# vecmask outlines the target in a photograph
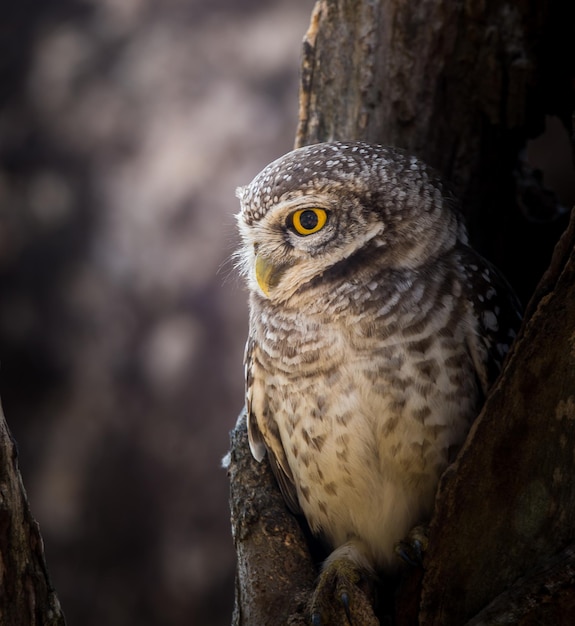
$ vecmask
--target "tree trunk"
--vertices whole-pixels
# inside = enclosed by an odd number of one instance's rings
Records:
[[[10,435],[1,407],[0,408],[0,528],[0,624],[12,626],[63,626],[65,622],[56,594],[50,583],[44,557],[43,544],[38,525],[31,515],[18,467],[16,446]]]
[[[575,250],[575,211],[570,225],[557,249],[545,280],[546,288],[538,293],[504,368],[455,463],[445,472],[439,487],[426,557],[420,620],[425,625],[457,626],[468,620],[521,577],[548,563],[575,539],[575,493],[572,479],[575,474]],[[570,551],[562,565],[572,584],[575,562]],[[548,603],[550,594],[542,585],[532,607],[540,611],[539,604]],[[569,609],[575,603],[575,588],[567,591]],[[533,590],[525,589],[525,595],[533,595]],[[570,613],[564,613],[565,624]]]
[[[543,129],[545,114],[555,114],[568,126],[573,113],[574,25],[572,3],[482,0],[459,3],[437,0],[407,3],[396,0],[320,0],[315,6],[303,49],[297,146],[328,140],[363,140],[403,147],[436,167],[462,198],[474,244],[504,271],[525,301],[532,295],[521,332],[499,378],[455,463],[448,468],[440,483],[423,572],[415,572],[399,594],[397,624],[490,624],[568,623],[575,604],[573,543],[575,539],[575,495],[572,484],[575,471],[575,224],[573,219],[556,250],[547,273],[541,278],[568,216],[523,159],[526,141]],[[238,566],[235,624],[303,623],[303,605],[313,586],[315,572],[303,534],[295,534],[266,465],[237,463],[248,455],[241,419],[232,441],[231,502]],[[284,512],[274,519],[274,550],[260,545],[252,553],[266,517],[273,510],[271,501]],[[300,602],[290,618],[273,610],[261,588],[290,596],[282,604]],[[273,571],[278,562],[291,572],[287,586]],[[258,606],[260,621],[250,621],[245,614],[247,606]],[[252,572],[261,566],[270,576],[253,584]],[[364,624],[373,623],[373,615],[366,611]]]

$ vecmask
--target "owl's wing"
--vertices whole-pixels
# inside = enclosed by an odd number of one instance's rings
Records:
[[[471,291],[470,295],[474,316],[478,323],[477,331],[469,338],[468,343],[484,396],[499,374],[504,359],[515,337],[521,323],[522,313],[521,304],[507,281],[497,268],[473,250],[466,248],[463,252],[463,264]]]
[[[257,343],[250,337],[247,341],[244,360],[246,387],[246,403],[248,438],[250,449],[255,459],[260,463],[267,453],[271,468],[287,505],[294,514],[301,514],[301,510],[292,473],[287,460],[277,425],[271,416],[263,408],[266,403],[265,396],[264,373],[257,361]]]
[[[253,359],[254,343],[253,339],[249,337],[245,346],[244,361],[244,371],[246,395],[245,393],[247,419],[248,439],[251,452],[253,456],[258,462],[262,461],[266,453],[266,446],[261,432],[258,427],[256,419],[252,407],[253,403],[252,400],[254,388],[254,378],[253,374],[254,366]]]

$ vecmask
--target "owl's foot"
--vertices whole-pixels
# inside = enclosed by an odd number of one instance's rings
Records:
[[[408,534],[405,539],[399,542],[395,547],[396,554],[409,564],[415,567],[421,567],[423,562],[423,557],[428,545],[428,527],[425,525],[417,525]]]
[[[327,560],[321,573],[311,601],[311,620],[313,626],[352,626],[360,624],[368,626],[380,624],[373,611],[373,601],[375,586],[375,575],[369,566],[365,567],[354,558],[345,554],[339,555],[340,550],[336,550]]]

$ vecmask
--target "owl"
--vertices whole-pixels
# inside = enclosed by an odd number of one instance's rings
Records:
[[[470,246],[457,201],[427,165],[399,150],[378,145],[335,142],[298,148],[273,162],[237,193],[241,204],[238,221],[242,243],[237,263],[248,284],[250,316],[245,362],[247,420],[250,449],[259,462],[267,455],[289,509],[304,515],[312,532],[326,541],[332,551],[323,568],[343,563],[368,572],[395,572],[400,561],[394,548],[412,528],[430,517],[439,477],[462,443],[499,369],[520,321],[519,305],[504,278]]]

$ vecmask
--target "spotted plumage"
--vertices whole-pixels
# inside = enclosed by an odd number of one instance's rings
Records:
[[[241,206],[238,221],[243,243],[238,260],[250,292],[250,327],[246,353],[246,391],[249,437],[252,454],[260,461],[267,453],[289,508],[304,514],[313,532],[324,537],[335,551],[329,559],[346,558],[365,568],[393,570],[398,562],[393,549],[412,527],[430,516],[439,476],[463,441],[505,356],[520,320],[516,300],[499,272],[470,247],[456,201],[428,167],[415,158],[394,149],[362,143],[325,143],[298,149],[271,163],[248,185],[238,190]]]

